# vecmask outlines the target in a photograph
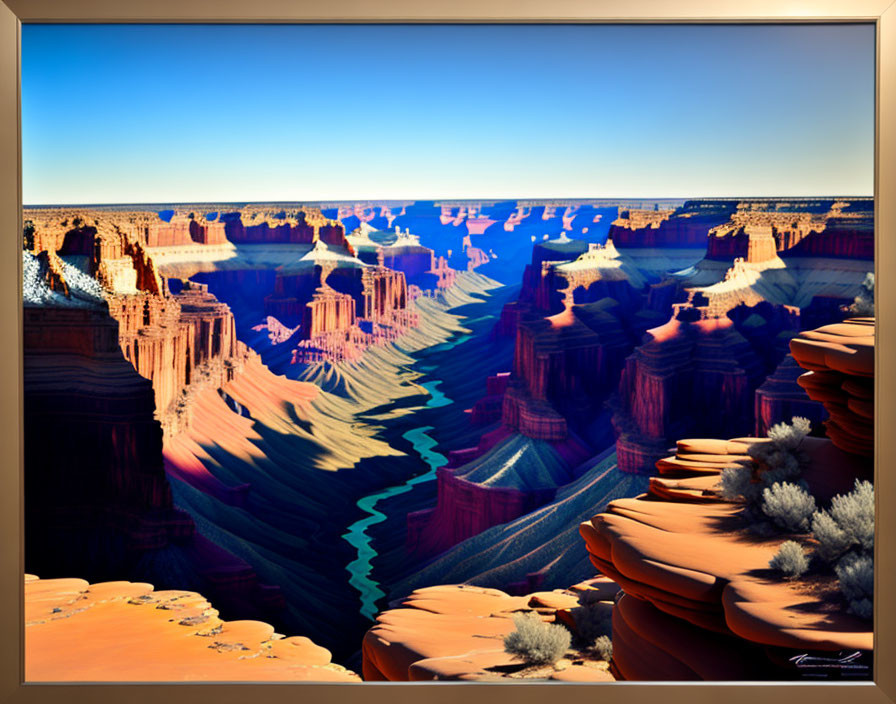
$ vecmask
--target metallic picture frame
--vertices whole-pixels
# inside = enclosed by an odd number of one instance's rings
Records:
[[[540,703],[547,695],[566,704],[599,701],[614,704],[662,699],[671,704],[785,702],[873,704],[896,701],[896,608],[890,596],[896,592],[896,552],[889,538],[896,537],[896,513],[879,510],[896,504],[896,437],[889,430],[896,427],[896,367],[889,356],[896,353],[896,282],[878,274],[896,265],[896,175],[896,2],[889,0],[595,0],[434,0],[424,4],[406,0],[344,0],[336,4],[307,0],[127,0],[1,0],[0,5],[0,228],[4,255],[0,256],[0,327],[10,339],[0,359],[0,449],[0,622],[4,639],[0,645],[0,702],[153,702],[164,699],[174,704],[200,698],[225,704],[249,701],[289,702],[302,701],[370,704],[465,701],[480,704],[497,695],[514,697],[516,704]],[[22,325],[20,236],[22,203],[19,71],[21,24],[42,22],[307,23],[336,22],[457,22],[574,23],[651,22],[656,23],[869,22],[876,25],[877,61],[875,144],[875,257],[877,316],[876,341],[875,448],[876,540],[874,682],[820,683],[724,683],[478,684],[474,683],[250,684],[26,684],[24,680],[23,561]]]

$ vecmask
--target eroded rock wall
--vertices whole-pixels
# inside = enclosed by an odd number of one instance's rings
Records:
[[[627,359],[621,375],[613,419],[618,435],[619,465],[625,472],[652,473],[654,464],[676,437],[696,434],[729,436],[747,434],[752,427],[753,392],[763,379],[762,365],[745,338],[736,331],[731,320],[721,318],[687,322],[674,319],[662,327],[649,331],[644,343]]]

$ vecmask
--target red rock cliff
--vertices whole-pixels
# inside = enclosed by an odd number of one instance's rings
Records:
[[[613,418],[617,433],[617,448],[620,470],[648,474],[674,438],[697,433],[709,435],[735,435],[748,433],[752,426],[753,392],[762,379],[762,366],[748,343],[735,329],[730,319],[704,319],[691,323],[673,319],[661,327],[648,331],[644,343],[627,359],[620,379],[618,400]]]

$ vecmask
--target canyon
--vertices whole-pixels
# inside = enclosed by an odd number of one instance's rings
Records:
[[[658,625],[702,645],[707,619],[680,624],[665,582],[634,586],[630,562],[616,564],[601,531],[632,502],[658,504],[655,522],[695,520],[706,526],[730,509],[723,501],[693,498],[725,451],[669,452],[683,438],[764,437],[772,426],[799,414],[812,420],[812,441],[830,443],[850,457],[869,457],[873,419],[867,359],[856,370],[804,344],[845,320],[873,262],[873,203],[868,199],[708,199],[687,201],[325,204],[178,205],[169,210],[72,208],[26,209],[23,248],[24,291],[26,567],[36,604],[79,599],[125,621],[128,599],[151,603],[182,593],[192,619],[220,612],[225,634],[275,657],[247,677],[347,681],[363,679],[495,679],[509,663],[500,644],[514,610],[533,610],[547,621],[563,621],[581,590],[606,589],[618,653],[610,667],[570,665],[552,679],[604,681],[676,674],[688,679],[792,675],[776,661],[753,673],[732,669],[733,657],[707,663],[664,652],[650,672],[632,654],[654,652]],[[56,620],[34,620],[37,677],[86,679],[92,670],[54,670]],[[797,648],[728,626],[722,638],[738,654],[763,646]],[[132,625],[162,645],[171,627],[135,617]],[[737,542],[722,530],[705,528],[708,551]],[[171,663],[142,654],[137,660],[156,663],[127,673],[163,672]],[[464,654],[474,638],[500,639],[472,659]],[[217,660],[196,656],[202,678],[222,670]],[[431,628],[452,634],[439,643],[425,641]],[[91,608],[69,629],[91,628]],[[616,583],[627,593],[612,607]],[[681,549],[669,537],[668,560]]]

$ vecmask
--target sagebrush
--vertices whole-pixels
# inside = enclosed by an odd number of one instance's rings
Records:
[[[801,545],[793,540],[784,542],[780,547],[778,551],[769,562],[770,567],[780,572],[787,577],[793,579],[801,577],[809,568],[809,561]]]
[[[807,458],[800,446],[812,427],[809,420],[795,416],[790,423],[778,423],[768,431],[768,441],[749,445],[747,452],[752,461],[739,463],[722,470],[718,490],[725,500],[742,502],[744,516],[753,532],[766,536],[782,530],[792,534],[804,534],[810,531],[815,547],[810,557],[796,541],[785,541],[768,565],[789,579],[797,579],[811,570],[834,571],[849,612],[867,620],[873,617],[874,489],[870,482],[857,480],[851,493],[834,497],[829,508],[820,510],[800,477]],[[863,285],[873,305],[874,275],[869,275]]]
[[[545,623],[537,614],[529,612],[514,614],[513,619],[516,630],[505,636],[504,643],[505,651],[531,665],[542,665],[553,664],[563,656],[570,647],[571,643],[571,634],[565,627],[555,624]]]
[[[598,590],[586,590],[579,593],[579,606],[569,609],[574,621],[577,639],[582,647],[592,648],[599,637],[609,635],[612,631],[612,604],[602,601]]]
[[[790,424],[781,422],[771,427],[768,432],[768,441],[753,443],[746,450],[752,461],[740,462],[722,471],[718,488],[722,497],[730,501],[743,502],[743,514],[754,532],[767,535],[783,529],[792,532],[806,532],[815,507],[814,501],[799,485],[802,468],[807,459],[800,445],[811,429],[811,421],[802,417],[793,417]]]
[[[816,511],[811,520],[812,533],[817,543],[815,554],[821,561],[833,567],[838,579],[840,590],[848,604],[848,611],[868,620],[873,614],[874,487],[870,482],[856,480],[853,490],[849,494],[834,496],[829,509]]]
[[[763,491],[763,501],[761,509],[777,526],[789,532],[796,533],[806,533],[810,527],[810,521],[816,510],[816,501],[802,486],[788,482],[776,482],[770,487],[766,487]]]
[[[596,639],[593,647],[600,659],[608,662],[612,659],[613,647],[611,637],[604,635]]]

